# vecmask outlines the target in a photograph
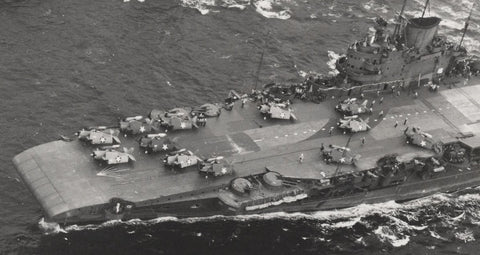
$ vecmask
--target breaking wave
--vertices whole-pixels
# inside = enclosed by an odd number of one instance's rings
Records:
[[[384,14],[389,12],[389,7],[386,5],[381,3],[377,3],[375,0],[371,0],[366,3],[365,3],[361,6],[366,10],[370,12],[377,13],[382,13]]]
[[[219,11],[214,9],[215,7],[230,8],[236,8],[242,10],[243,10],[248,6],[250,5],[250,0],[181,0],[181,6],[196,9],[203,15],[209,14],[212,10],[217,11]]]
[[[315,11],[307,16],[311,19],[316,19],[321,16],[326,17],[339,18],[343,15],[341,12],[333,13],[330,11],[340,11],[342,7],[338,7],[335,2],[328,6],[323,6],[323,3],[311,3],[312,6],[301,6],[294,0],[180,0],[180,4],[184,7],[196,9],[203,15],[207,15],[211,12],[218,12],[222,9],[231,8],[242,10],[251,8],[264,17],[271,19],[277,19],[286,20],[291,18],[293,14],[293,6],[299,13]],[[445,35],[449,36],[452,41],[459,43],[461,36],[460,31],[464,28],[465,21],[472,6],[471,0],[461,0],[458,5],[452,6],[447,3],[432,4],[426,11],[426,16],[437,16],[443,19],[440,25],[439,33]],[[392,22],[394,21],[392,14],[396,14],[399,10],[391,7],[383,2],[374,0],[370,0],[361,5],[365,11],[376,14],[374,16],[382,16]],[[476,39],[480,25],[473,21],[470,24],[470,34],[467,34],[464,40],[465,47],[471,52],[476,53],[480,53],[480,45]],[[412,4],[408,5],[404,13],[409,17],[418,16],[423,10],[424,0],[415,0]],[[319,14],[323,9],[331,12]],[[473,19],[479,21],[474,12]],[[352,11],[352,6],[348,7],[350,14]],[[357,14],[360,17],[364,15]]]
[[[262,15],[267,18],[269,18],[284,19],[282,20],[289,19],[291,16],[291,12],[289,8],[287,7],[282,6],[282,2],[278,0],[259,0],[253,3],[256,8],[256,11]]]
[[[336,53],[332,51],[328,51],[328,56],[329,60],[327,62],[327,66],[328,66],[330,70],[329,70],[328,74],[333,76],[338,74],[339,72],[336,68],[336,64],[337,60],[343,56],[345,56]]]
[[[197,9],[202,15],[206,15],[212,11],[217,11],[221,8],[235,8],[243,10],[250,6],[254,8],[256,12],[267,18],[282,19],[289,19],[291,16],[291,12],[289,8],[285,4],[291,2],[288,0],[257,0],[253,1],[249,0],[181,0],[181,5],[185,7]]]

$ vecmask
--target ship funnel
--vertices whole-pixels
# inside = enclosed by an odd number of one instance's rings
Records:
[[[441,19],[437,17],[429,17],[425,18],[416,18],[410,19],[408,24],[406,27],[406,42],[408,47],[414,47],[419,50],[423,50],[426,46],[430,44],[433,38],[437,33],[439,22],[440,24]]]

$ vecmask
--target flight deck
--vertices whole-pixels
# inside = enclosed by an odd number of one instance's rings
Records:
[[[424,89],[420,98],[411,100],[412,95],[384,95],[385,102],[375,105],[374,110],[368,117],[371,130],[366,133],[345,134],[334,126],[340,114],[331,110],[334,105],[334,101],[317,104],[311,103],[291,104],[298,121],[265,120],[259,114],[254,102],[249,102],[243,107],[238,104],[230,111],[224,111],[218,118],[209,118],[206,126],[195,130],[174,132],[168,135],[178,136],[178,146],[186,148],[202,158],[221,155],[230,159],[235,165],[234,175],[215,178],[206,178],[200,174],[196,168],[173,170],[162,163],[163,154],[146,154],[138,148],[136,137],[121,137],[122,146],[135,148],[134,154],[136,161],[125,165],[111,166],[97,163],[90,155],[93,147],[79,141],[56,141],[34,147],[16,156],[14,162],[23,178],[49,216],[53,216],[77,208],[106,203],[114,196],[133,202],[162,198],[168,199],[191,193],[214,190],[227,185],[232,178],[264,172],[268,169],[289,177],[316,179],[344,172],[352,172],[372,168],[380,157],[386,154],[396,153],[402,155],[422,151],[426,156],[433,153],[428,150],[421,150],[417,147],[405,143],[403,133],[406,125],[415,125],[439,139],[451,139],[460,133],[472,132],[478,134],[480,130],[480,84],[431,92]],[[322,145],[335,144],[348,147],[361,155],[357,165],[345,165],[327,164],[321,159],[319,147]],[[299,162],[300,153],[304,156],[303,162]],[[379,111],[384,111],[384,115],[379,116]],[[375,96],[369,97],[370,100],[375,100]],[[366,143],[360,142],[363,137]],[[333,125],[333,132],[329,132]]]

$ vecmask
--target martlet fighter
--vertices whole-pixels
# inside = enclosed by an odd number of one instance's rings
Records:
[[[110,165],[118,164],[127,163],[131,161],[135,161],[135,159],[131,154],[133,151],[133,147],[129,150],[125,148],[123,148],[123,152],[117,150],[119,147],[119,145],[115,145],[111,146],[107,146],[100,148],[95,149],[92,153],[91,155],[94,159],[103,161]]]
[[[169,138],[167,138],[165,133],[159,133],[157,134],[149,134],[144,136],[139,139],[139,146],[145,150],[145,153],[158,152],[164,152],[176,150],[176,146],[174,142]]]
[[[348,116],[360,114],[367,113],[371,112],[370,108],[367,107],[368,100],[364,100],[364,102],[360,104],[357,100],[356,98],[349,98],[345,100],[336,105],[335,109],[340,112]]]
[[[154,120],[141,116],[137,116],[133,117],[127,117],[120,121],[120,129],[126,134],[130,134],[135,135],[153,132],[158,131],[158,128]]]
[[[326,148],[322,146],[321,151],[325,161],[328,163],[332,163],[350,164],[348,165],[354,164],[361,157],[360,155],[353,152],[352,152],[350,148],[344,147],[339,146],[330,144],[330,145]]]
[[[265,118],[278,119],[292,120],[296,120],[297,119],[295,115],[293,114],[293,110],[285,104],[283,103],[264,103],[266,104],[261,104],[258,108],[259,110]]]
[[[178,108],[174,108],[167,111],[156,109],[151,110],[150,114],[149,112],[149,117],[154,120],[164,122],[168,119],[172,117],[179,117],[181,118],[186,116],[190,116],[192,111],[191,108],[187,107],[176,107]]]
[[[224,157],[218,156],[220,157],[216,157],[210,158],[201,163],[199,171],[203,173],[215,176],[215,177],[230,174],[232,174],[234,170],[233,168],[233,164],[232,164],[223,158]]]
[[[202,114],[207,117],[216,117],[220,115],[221,108],[214,104],[207,103],[193,109],[191,113],[195,113],[197,115]]]
[[[180,116],[174,116],[166,118],[165,119],[161,124],[164,127],[171,130],[186,130],[196,128],[198,128],[197,122],[197,118],[195,115],[194,117],[186,116],[178,117]]]
[[[406,142],[410,144],[416,145],[424,148],[433,150],[436,153],[442,153],[443,149],[443,145],[441,143],[434,140],[431,134],[426,133],[420,130],[420,128],[416,127],[407,127],[404,132],[406,137]]]
[[[368,118],[367,120],[363,120],[363,119],[358,117],[358,115],[355,115],[351,116],[345,116],[342,120],[341,118],[337,124],[339,128],[347,130],[354,133],[359,132],[366,131],[370,129],[370,127],[368,124]]]
[[[102,145],[109,144],[113,144],[115,143],[120,144],[121,142],[119,138],[118,139],[119,131],[119,130],[114,128],[110,128],[99,126],[101,127],[96,127],[87,129],[83,129],[77,132],[76,134],[79,139],[87,142],[93,145],[104,144]]]
[[[190,108],[173,108],[167,112],[155,109],[150,112],[150,117],[154,120],[159,122],[161,126],[167,129],[172,130],[186,130],[194,128],[198,128],[199,125],[197,124],[198,120],[198,116],[192,116],[192,112]]]
[[[183,149],[176,151],[172,152],[164,158],[164,163],[165,165],[179,168],[185,168],[191,166],[196,165],[202,162],[202,159],[195,155],[190,151],[185,149]]]
[[[179,107],[175,108],[174,108],[165,113],[164,116],[165,118],[176,117],[181,117],[190,116],[191,112],[191,109],[186,107],[181,108]]]

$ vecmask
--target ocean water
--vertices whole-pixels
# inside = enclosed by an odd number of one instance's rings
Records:
[[[99,225],[61,227],[43,222],[41,209],[15,172],[11,160],[13,156],[30,147],[56,139],[61,134],[70,135],[82,126],[113,123],[121,116],[144,114],[154,107],[188,106],[221,101],[231,89],[249,91],[255,82],[255,75],[261,53],[265,52],[259,79],[261,83],[300,81],[307,73],[332,73],[332,60],[344,52],[349,43],[363,37],[377,15],[392,21],[403,1],[383,0],[338,1],[334,0],[156,0],[83,0],[0,0],[0,206],[0,254],[315,254],[478,254],[480,234],[480,189],[470,189],[452,194],[441,194],[402,204],[391,202],[375,205],[363,205],[339,211],[289,214],[281,213],[240,217],[217,217],[188,219],[162,218],[149,221],[109,222]],[[442,18],[440,33],[456,41],[460,40],[463,25],[473,1],[432,0],[426,15],[436,15]],[[480,8],[477,4],[464,42],[469,51],[480,55]],[[406,9],[406,15],[421,15],[423,1],[411,0]]]

